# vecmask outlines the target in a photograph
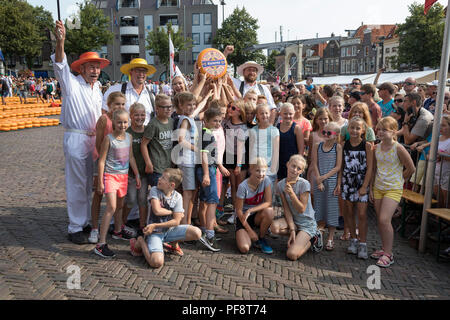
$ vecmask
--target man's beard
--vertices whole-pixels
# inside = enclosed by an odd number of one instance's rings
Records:
[[[245,82],[250,83],[252,83],[256,81],[256,76],[254,77],[248,76],[244,76]]]

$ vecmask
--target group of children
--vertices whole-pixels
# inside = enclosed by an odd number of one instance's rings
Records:
[[[125,98],[119,91],[108,96],[109,111],[100,118],[97,125],[97,178],[92,210],[92,229],[89,241],[96,244],[95,252],[104,258],[115,256],[106,243],[107,231],[114,215],[113,238],[130,240],[131,253],[136,256],[144,255],[150,266],[159,268],[164,262],[164,250],[183,256],[179,243],[199,240],[208,249],[215,252],[221,250],[216,233],[225,233],[229,230],[221,227],[228,222],[235,225],[236,245],[240,253],[247,253],[253,245],[269,255],[273,251],[266,238],[267,233],[287,236],[287,259],[296,260],[311,248],[315,251],[334,249],[335,230],[339,225],[339,216],[344,218],[344,234],[341,240],[349,240],[347,252],[366,260],[369,256],[367,246],[367,210],[369,199],[374,202],[382,247],[370,255],[382,268],[393,264],[393,232],[391,220],[401,198],[404,180],[409,179],[416,169],[406,149],[396,141],[397,121],[390,117],[383,117],[373,129],[367,104],[354,103],[347,119],[343,118],[344,100],[337,96],[330,99],[328,106],[317,110],[311,123],[304,115],[305,96],[295,96],[281,106],[275,121],[271,122],[271,113],[264,96],[259,96],[253,91],[248,91],[244,97],[226,106],[218,100],[210,100],[198,105],[194,95],[188,92],[178,93],[173,99],[160,93],[155,100],[155,115],[144,128],[145,107],[137,102],[130,107],[130,115],[124,110]],[[139,207],[140,227],[135,236],[125,224],[130,210]],[[234,211],[228,220],[221,219],[224,214],[224,201],[229,184]],[[99,231],[98,222],[102,193],[106,194],[107,207]],[[275,219],[273,204],[280,200],[284,214],[282,218]],[[191,225],[193,212],[197,212],[199,227]],[[329,231],[326,244],[321,243],[326,227]],[[375,130],[380,143],[375,145]]]

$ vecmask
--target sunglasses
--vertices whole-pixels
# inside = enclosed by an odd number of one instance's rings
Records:
[[[416,85],[413,83],[409,82],[405,82],[404,85]]]
[[[158,106],[159,108],[164,109],[169,109],[173,107],[171,106]]]
[[[337,133],[333,131],[329,131],[323,130],[322,133],[322,135],[326,136],[337,135]]]
[[[353,82],[350,84],[355,85],[360,85],[360,83]]]
[[[395,104],[396,103],[401,103],[405,101],[402,99],[394,99]]]

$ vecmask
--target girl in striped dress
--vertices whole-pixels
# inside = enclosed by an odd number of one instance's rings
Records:
[[[313,146],[311,157],[312,157],[312,175],[316,182],[314,189],[314,202],[315,218],[318,223],[319,230],[322,231],[328,225],[328,239],[325,248],[329,251],[334,250],[334,235],[336,228],[339,224],[339,209],[337,192],[336,188],[337,184],[337,178],[342,162],[342,146],[337,143],[340,127],[336,122],[329,122],[324,128],[322,133],[325,137],[325,141],[317,143]]]
[[[415,171],[414,163],[409,154],[403,146],[396,141],[396,133],[398,129],[397,121],[393,118],[389,116],[380,120],[377,125],[377,134],[382,143],[376,145],[375,154],[375,176],[371,184],[370,193],[370,198],[374,200],[374,204],[377,216],[377,222],[382,244],[382,248],[371,254],[371,258],[378,260],[376,264],[381,267],[389,267],[394,261],[392,251],[394,234],[391,222],[394,213],[402,197],[404,179],[408,179]]]

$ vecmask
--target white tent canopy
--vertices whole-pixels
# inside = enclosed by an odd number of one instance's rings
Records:
[[[352,79],[357,78],[361,79],[363,84],[368,83],[373,83],[376,76],[376,73],[372,74],[350,75],[335,76],[329,77],[313,77],[313,84],[321,85],[330,84],[349,85],[352,81]],[[414,72],[392,73],[382,73],[378,81],[379,84],[385,82],[398,83],[403,82],[406,78],[411,77],[418,79],[422,78],[438,71],[438,69],[434,70],[420,71]],[[295,84],[306,84],[306,79],[297,83]]]

